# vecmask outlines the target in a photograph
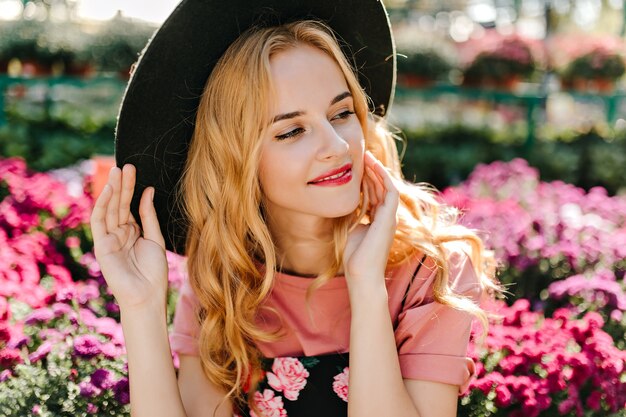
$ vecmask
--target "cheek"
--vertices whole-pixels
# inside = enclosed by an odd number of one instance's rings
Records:
[[[267,197],[271,199],[292,190],[294,185],[301,181],[302,175],[302,164],[298,163],[299,159],[295,155],[287,154],[283,152],[277,152],[276,149],[270,149],[262,154],[259,165],[259,181],[263,192]]]

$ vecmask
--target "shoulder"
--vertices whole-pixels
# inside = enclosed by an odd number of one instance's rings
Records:
[[[419,300],[423,302],[432,299],[433,286],[442,272],[435,259],[418,250],[405,261],[393,269],[389,276],[394,286],[402,288],[411,296],[415,297],[415,301]],[[460,240],[442,243],[445,258],[441,260],[447,267],[448,272],[447,283],[451,290],[456,294],[469,296],[476,299],[480,298],[481,288],[481,281],[472,260],[473,250],[469,243]],[[405,293],[396,295],[402,297]]]
[[[477,300],[480,296],[482,289],[481,279],[473,260],[474,256],[474,249],[467,241],[459,240],[444,243],[444,250],[446,254],[448,270],[448,285],[454,293],[470,296]]]

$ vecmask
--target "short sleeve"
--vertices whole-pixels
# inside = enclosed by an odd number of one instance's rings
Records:
[[[427,259],[418,272],[409,289],[403,310],[399,313],[395,336],[401,370],[403,378],[425,380],[458,385],[462,394],[466,390],[475,372],[475,366],[473,360],[467,356],[471,327],[474,316],[467,312],[433,301],[432,288],[436,273],[433,259]],[[453,292],[470,297],[477,305],[480,300],[481,286],[467,251],[460,245],[455,244],[449,252],[449,282]]]
[[[199,304],[186,277],[180,287],[178,300],[176,306],[173,322],[173,328],[170,334],[170,342],[171,350],[180,354],[199,355],[198,345],[199,325],[197,318],[197,311]]]

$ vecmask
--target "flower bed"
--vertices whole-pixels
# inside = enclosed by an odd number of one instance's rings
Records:
[[[443,193],[443,198],[467,211],[463,221],[488,232],[487,241],[494,246],[503,267],[501,275],[506,282],[536,291],[508,306],[496,303],[493,307],[503,319],[493,322],[484,343],[472,343],[470,353],[477,362],[478,375],[461,401],[460,415],[477,416],[616,415],[626,406],[626,356],[624,352],[624,249],[626,206],[623,198],[610,197],[598,189],[587,193],[563,183],[540,183],[536,172],[521,160],[478,167],[468,181]],[[89,193],[90,169],[82,166],[43,173],[30,172],[21,159],[0,159],[0,323],[0,416],[79,416],[96,415],[129,416],[128,372],[118,306],[108,291],[94,258],[88,221],[93,201]],[[179,285],[184,276],[184,259],[168,252],[170,286],[167,321],[171,327]],[[178,356],[173,353],[174,366],[178,368]]]
[[[19,159],[0,160],[0,276],[0,401],[0,416],[38,416],[129,415],[127,368],[122,330],[119,321],[119,309],[113,297],[108,291],[92,252],[92,242],[88,224],[93,202],[88,189],[88,169],[79,167],[46,173],[34,173],[27,170],[24,162]],[[176,292],[182,278],[182,259],[168,252],[171,290],[169,301],[168,320],[172,321]]]

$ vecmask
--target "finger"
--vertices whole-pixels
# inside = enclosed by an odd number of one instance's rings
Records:
[[[153,202],[154,187],[149,187],[144,190],[140,202],[139,211],[142,223],[144,234],[144,239],[150,240],[156,242],[165,251],[165,243],[160,228]]]
[[[376,210],[380,202],[376,196],[376,192],[373,183],[372,178],[371,180],[372,172],[366,174],[367,180],[366,185],[367,183],[368,193],[370,197],[370,203],[368,208],[369,210],[369,215],[370,221],[374,221],[373,220],[375,216]]]
[[[134,191],[136,176],[136,171],[134,165],[130,164],[125,164],[122,170],[122,176],[121,193],[119,209],[119,220],[120,224],[125,224],[129,222],[130,214],[130,205]]]
[[[368,167],[369,172],[372,179],[372,182],[374,189],[377,201],[381,204],[385,201],[385,194],[386,190],[383,184],[383,180],[375,173],[375,171]]]
[[[109,202],[111,195],[111,185],[106,184],[96,201],[90,219],[90,223],[94,244],[106,236],[107,232],[105,217],[107,210],[107,205]]]
[[[108,184],[112,189],[112,194],[107,208],[106,217],[107,230],[111,232],[119,226],[119,205],[121,181],[121,170],[116,166],[111,168],[109,175]]]
[[[361,185],[361,189],[363,194],[363,206],[361,206],[366,210],[370,207],[371,203],[370,191],[369,188],[367,178],[367,174],[364,174],[363,177]]]
[[[385,197],[383,203],[387,200],[387,194],[390,200],[398,200],[399,192],[393,178],[390,173],[387,169],[381,162],[376,160],[373,164],[373,169],[376,175],[378,183],[382,185],[385,191]]]
[[[366,171],[367,185],[370,198],[370,203],[373,208],[379,204],[379,200],[376,193],[376,188],[374,184],[375,178],[374,180],[374,175],[372,170],[366,167]]]

